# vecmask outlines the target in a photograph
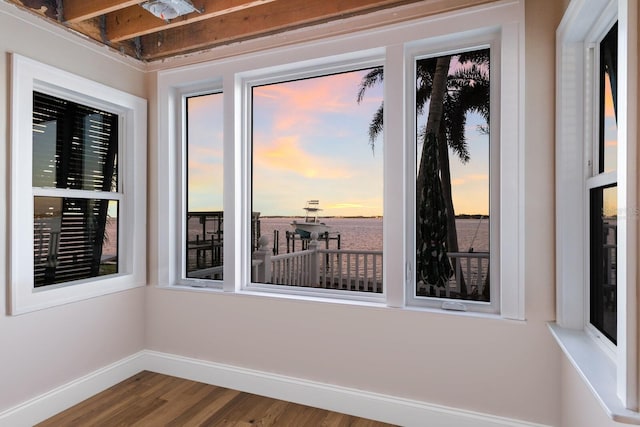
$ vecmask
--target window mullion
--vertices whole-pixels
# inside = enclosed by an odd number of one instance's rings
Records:
[[[68,197],[88,199],[104,199],[122,201],[124,197],[123,193],[117,192],[107,192],[87,190],[47,188],[37,187],[33,187],[33,196],[54,197]]]
[[[406,107],[408,98],[405,94],[413,92],[407,89],[413,80],[407,74],[412,72],[412,67],[407,67],[403,45],[395,45],[387,48],[387,52],[385,64],[385,74],[384,97],[385,101],[384,118],[384,195],[384,223],[383,230],[384,276],[383,280],[388,305],[394,307],[403,307],[405,302],[405,286],[407,279],[412,281],[412,277],[407,277],[405,263],[413,262],[406,258],[404,235],[406,215],[404,210],[406,197],[406,188],[403,181],[405,176],[409,176],[405,170],[406,165],[404,161],[407,148],[406,119],[408,112],[413,110]],[[389,173],[389,171],[405,171],[405,174],[399,173]]]

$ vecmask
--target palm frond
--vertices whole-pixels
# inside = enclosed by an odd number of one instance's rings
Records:
[[[373,152],[375,148],[375,142],[378,136],[382,131],[383,127],[384,105],[384,101],[378,108],[374,114],[371,120],[369,127],[369,143],[371,148]]]
[[[360,104],[364,98],[366,90],[372,87],[378,83],[383,82],[384,78],[384,71],[383,67],[375,67],[365,75],[360,83],[358,92],[357,99],[358,104]]]

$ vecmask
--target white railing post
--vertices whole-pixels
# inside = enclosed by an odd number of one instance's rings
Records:
[[[309,257],[310,257],[309,268],[309,286],[315,287],[319,285],[320,269],[318,254],[318,248],[319,244],[318,240],[318,233],[313,231],[310,235],[311,239],[308,245]]]
[[[269,239],[266,235],[262,235],[258,241],[259,248],[253,254],[253,260],[260,261],[256,268],[256,276],[254,279],[256,283],[271,283],[271,268],[272,270],[271,259],[272,253],[269,247]]]

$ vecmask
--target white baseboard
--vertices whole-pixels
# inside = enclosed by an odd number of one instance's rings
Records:
[[[140,352],[97,370],[87,375],[72,381],[5,411],[0,412],[0,427],[30,427],[122,381],[145,369],[144,365],[145,351]]]
[[[256,394],[403,426],[474,427],[546,427],[537,424],[412,400],[280,375],[153,351],[145,350],[51,391],[9,410],[0,413],[0,426],[20,427],[33,425],[143,370],[151,371]]]

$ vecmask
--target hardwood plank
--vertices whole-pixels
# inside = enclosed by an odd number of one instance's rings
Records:
[[[182,427],[201,426],[261,426],[306,425],[334,427],[358,426],[363,427],[380,427],[389,425],[383,423],[260,396],[150,372],[144,371],[39,424],[38,427],[57,426],[112,426],[116,425],[131,426],[178,426]]]
[[[134,6],[119,10],[106,16],[106,31],[107,39],[113,42],[125,40],[159,31],[182,26],[231,13],[240,11],[275,1],[277,0],[197,0],[192,2],[200,12],[195,12],[173,19],[168,22],[156,17],[138,6]]]
[[[64,21],[71,23],[75,23],[86,20],[124,8],[132,6],[142,2],[144,0],[64,0],[63,9]]]
[[[218,411],[225,407],[231,401],[241,393],[237,391],[217,387],[212,389],[208,387],[206,396],[190,405],[187,409],[176,416],[166,423],[167,427],[194,426],[203,425],[205,420]]]

